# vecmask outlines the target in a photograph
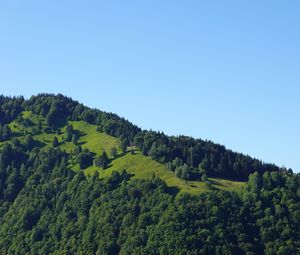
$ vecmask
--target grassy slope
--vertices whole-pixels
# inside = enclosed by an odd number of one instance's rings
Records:
[[[101,178],[109,177],[113,171],[121,171],[125,168],[128,173],[133,174],[133,178],[148,179],[152,178],[153,174],[162,179],[171,187],[178,187],[181,192],[186,192],[196,194],[203,192],[208,191],[208,187],[204,182],[196,181],[185,181],[176,177],[173,171],[168,170],[166,166],[155,161],[150,158],[143,155],[137,150],[133,156],[130,152],[122,156],[119,149],[120,143],[119,139],[108,135],[104,133],[100,133],[96,131],[96,126],[82,121],[71,121],[68,123],[72,124],[74,129],[80,134],[80,138],[78,142],[83,148],[87,148],[98,156],[105,150],[109,154],[112,147],[118,148],[119,152],[119,156],[113,160],[108,168],[104,170],[98,167],[92,166],[84,170],[87,175],[91,175],[96,171],[98,171]],[[44,122],[43,118],[29,112],[23,112],[23,118],[29,118],[35,125],[34,127],[24,127],[14,122],[10,124],[12,131],[18,133],[21,141],[25,139],[25,133],[31,133],[34,139],[39,141],[43,146],[47,147],[52,146],[53,136],[57,136],[60,143],[60,148],[69,152],[75,149],[75,146],[70,142],[63,142],[63,138],[65,135],[65,126],[61,130],[61,134],[59,135],[52,133],[49,134],[40,132],[36,127],[37,122],[40,121]],[[244,186],[244,183],[227,180],[210,178],[214,187],[226,190],[237,190]],[[70,166],[73,170],[78,171],[80,166],[73,161]]]
[[[89,124],[83,121],[69,121],[69,125],[70,124],[73,126],[74,130],[79,132],[80,133],[80,137],[77,144],[81,145],[83,149],[87,149],[86,148],[95,153],[96,153],[98,157],[103,151],[107,151],[108,155],[113,147],[118,148],[120,147],[120,143],[119,139],[116,138],[108,135],[104,133],[100,133],[96,131],[96,126],[94,125]],[[67,142],[67,143],[62,144],[61,149],[65,149],[67,151],[73,150],[75,148],[72,142]],[[63,131],[65,134],[65,129],[64,127]]]

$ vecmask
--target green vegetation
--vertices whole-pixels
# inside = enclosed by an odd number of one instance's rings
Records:
[[[97,126],[83,121],[70,121],[65,126],[61,126],[59,135],[55,132],[41,133],[38,128],[38,124],[42,122],[42,126],[46,125],[44,118],[37,115],[29,111],[23,111],[20,116],[32,124],[30,128],[16,122],[15,121],[9,124],[13,132],[19,134],[18,138],[22,141],[26,140],[25,134],[30,134],[33,139],[46,147],[58,147],[70,153],[75,150],[76,144],[73,143],[72,138],[75,133],[78,137],[76,143],[81,146],[83,150],[87,149],[95,155],[94,158],[97,159],[105,152],[110,152],[113,150],[115,156],[111,158],[111,162],[106,162],[104,171],[100,163],[97,166],[92,163],[93,159],[88,159],[89,155],[85,153],[81,153],[78,160],[73,160],[70,166],[73,170],[78,171],[85,168],[84,172],[89,175],[93,175],[98,170],[100,178],[105,178],[110,177],[113,171],[117,171],[122,172],[125,168],[128,173],[133,174],[133,178],[144,179],[151,179],[154,175],[164,180],[169,187],[177,187],[183,192],[187,192],[192,194],[196,194],[207,191],[214,187],[215,188],[227,190],[238,190],[244,186],[244,182],[239,182],[235,181],[211,178],[207,182],[199,181],[190,181],[181,179],[175,176],[175,172],[169,170],[166,165],[160,163],[155,161],[149,157],[143,155],[136,148],[134,154],[128,152],[124,154],[122,151],[122,145],[120,139],[113,137],[102,132],[101,133],[96,130]],[[83,164],[84,160],[88,160],[87,164]]]
[[[213,191],[194,196],[186,194],[177,194],[176,190],[167,187],[162,180],[154,176],[149,180],[133,179],[125,171],[112,173],[110,177],[100,180],[97,172],[91,177],[85,176],[82,171],[70,171],[67,166],[69,155],[57,149],[49,148],[27,150],[25,145],[13,146],[6,144],[1,151],[0,164],[0,254],[7,254],[167,254],[265,254],[270,255],[299,254],[300,250],[299,236],[300,232],[300,176],[289,172],[267,172],[262,175],[255,173],[250,176],[249,182],[241,192]]]
[[[0,97],[0,254],[187,254],[264,254],[271,255],[300,254],[300,176],[287,169],[264,163],[245,155],[233,152],[211,142],[185,137],[170,137],[160,133],[142,130],[117,115],[90,109],[67,97],[43,94],[29,99]],[[249,182],[235,181],[227,179],[245,180],[246,175]]]
[[[107,177],[111,176],[112,172],[117,171],[121,172],[124,168],[130,174],[134,174],[133,178],[144,179],[149,179],[153,178],[153,175],[165,181],[169,187],[178,187],[181,191],[190,193],[195,194],[210,190],[207,184],[203,182],[199,181],[185,181],[175,176],[175,173],[167,169],[164,165],[154,161],[151,158],[143,156],[139,151],[134,154],[128,153],[125,155],[114,160],[109,168],[105,170],[100,170],[99,173],[100,177]],[[213,184],[212,186],[217,188],[229,190],[237,190],[244,186],[244,182],[237,182],[226,180],[210,178]],[[90,175],[94,174],[97,169],[95,166],[88,168],[85,172]]]
[[[106,134],[104,132],[100,133],[96,131],[96,126],[91,124],[89,124],[83,121],[72,121],[70,122],[73,126],[75,128],[73,129],[78,131],[80,137],[78,141],[81,145],[83,149],[88,149],[93,152],[97,154],[99,156],[101,155],[103,151],[110,152],[112,148],[118,148],[120,147],[120,143],[119,139],[116,138]]]

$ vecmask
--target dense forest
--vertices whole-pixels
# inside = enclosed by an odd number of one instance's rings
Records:
[[[215,143],[189,137],[171,137],[162,133],[142,130],[128,121],[113,114],[89,108],[69,98],[59,95],[40,94],[27,100],[21,97],[0,97],[0,254],[188,254],[290,254],[300,254],[300,175],[289,170],[265,163],[242,154],[231,151]],[[241,179],[248,181],[244,188],[236,192],[213,189],[207,192],[196,195],[180,193],[178,189],[169,187],[153,173],[152,179],[145,180],[135,179],[126,171],[114,172],[107,178],[100,178],[97,171],[91,176],[85,175],[83,171],[70,169],[70,163],[76,156],[82,170],[93,162],[93,154],[87,150],[82,150],[78,144],[77,134],[71,125],[67,125],[64,139],[75,144],[77,149],[71,153],[61,149],[60,142],[55,136],[51,147],[43,146],[31,136],[30,131],[26,130],[26,139],[18,139],[20,134],[11,130],[9,123],[15,121],[25,127],[33,125],[28,119],[22,117],[21,113],[26,110],[44,117],[46,125],[39,123],[37,128],[40,133],[60,133],[60,127],[67,124],[66,120],[80,120],[97,125],[98,131],[120,138],[123,149],[135,147],[151,158],[164,164],[179,177],[187,180],[200,179],[206,176]],[[95,163],[104,169],[109,163],[109,157],[104,151]],[[118,151],[112,150],[111,154],[116,157]]]
[[[196,196],[184,194],[176,197],[176,191],[169,189],[158,177],[148,181],[130,180],[130,176],[124,170],[121,174],[115,171],[108,180],[100,180],[96,172],[94,176],[88,178],[80,171],[76,173],[67,168],[68,156],[57,148],[44,151],[37,148],[27,151],[25,143],[17,145],[6,145],[2,150],[0,160],[0,254],[7,254],[300,254],[300,176],[289,172],[266,172],[262,175],[257,172],[251,175],[245,189],[239,193],[220,191],[213,191]]]

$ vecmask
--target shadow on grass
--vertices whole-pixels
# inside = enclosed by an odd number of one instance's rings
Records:
[[[17,137],[15,138],[19,137],[24,136],[24,133],[20,132],[13,132],[12,135],[12,137]]]
[[[79,130],[74,130],[73,133],[77,135],[78,139],[79,138],[83,136],[87,135],[87,134]]]
[[[88,142],[80,141],[82,142],[78,142],[74,145],[77,146],[81,146],[87,143]]]
[[[114,159],[115,160],[124,156],[128,153],[127,152],[125,153],[118,153],[115,157],[110,159],[111,163]]]
[[[214,180],[208,180],[210,184],[217,186],[223,186],[224,188],[225,184],[224,186],[223,184],[218,182]]]
[[[132,173],[128,173],[126,170],[126,174],[129,178],[129,179],[135,176],[136,175]]]
[[[90,150],[90,155],[91,153],[93,160],[97,154],[95,152],[91,152]]]
[[[46,146],[46,143],[40,141],[34,140],[33,143],[33,147],[36,147],[41,148]]]
[[[32,129],[32,133],[35,135],[40,135],[44,133],[40,130],[38,129]]]
[[[170,187],[168,185],[166,189],[167,193],[168,193],[175,196],[180,192],[180,189],[177,187],[174,186]]]
[[[58,143],[58,147],[59,147],[65,144],[65,141],[62,141]]]
[[[124,153],[120,153],[118,154],[113,158],[109,158],[109,163],[105,169],[104,170],[111,168],[113,165],[113,161],[126,155],[128,152]]]
[[[56,119],[54,125],[56,130],[57,129],[62,128],[67,125],[67,119],[62,117]]]

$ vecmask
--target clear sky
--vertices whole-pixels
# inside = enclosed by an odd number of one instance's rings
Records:
[[[233,149],[270,162],[300,170],[300,5],[300,1],[253,0],[249,1],[164,1],[100,1],[54,0],[48,1],[0,0],[0,94],[29,96],[41,92],[61,93],[73,97],[89,106],[116,113],[125,117],[143,128],[159,130],[172,135],[183,134],[212,140]]]

